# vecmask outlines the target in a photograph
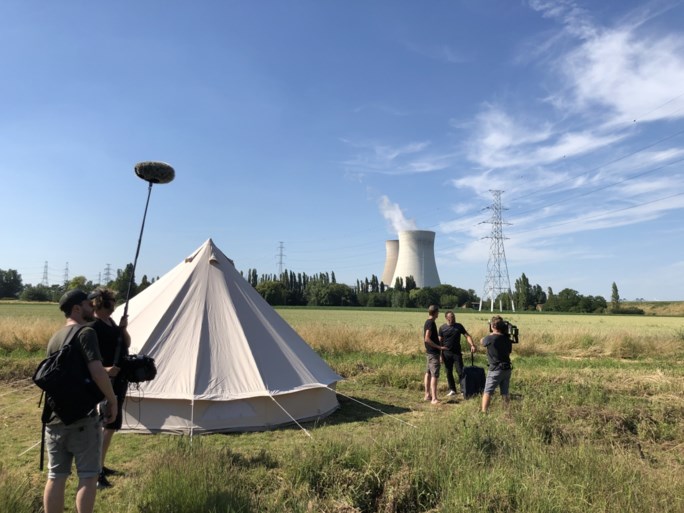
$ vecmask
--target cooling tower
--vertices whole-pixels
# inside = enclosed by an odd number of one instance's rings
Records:
[[[387,286],[392,287],[394,284],[392,280],[396,266],[399,250],[399,240],[386,240],[386,257],[385,266],[382,275],[381,281]]]
[[[407,276],[413,276],[418,288],[439,286],[440,282],[435,260],[434,249],[435,232],[422,230],[399,231],[399,252],[391,282],[392,287],[400,276],[405,283]]]

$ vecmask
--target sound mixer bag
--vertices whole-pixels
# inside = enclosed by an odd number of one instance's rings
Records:
[[[68,425],[88,415],[105,396],[92,379],[86,361],[78,344],[77,336],[83,327],[78,327],[68,342],[63,345],[61,349],[51,354],[39,364],[33,376],[34,383],[46,393],[46,400],[42,419],[44,424],[50,421],[54,412],[64,424]]]

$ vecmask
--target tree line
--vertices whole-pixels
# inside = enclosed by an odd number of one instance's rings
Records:
[[[461,289],[447,284],[434,287],[417,288],[414,278],[410,276],[405,279],[398,279],[392,288],[388,287],[374,275],[369,278],[359,279],[354,286],[337,283],[334,272],[323,272],[312,275],[285,270],[282,274],[265,274],[259,275],[255,269],[248,269],[246,280],[272,305],[321,306],[366,306],[370,307],[425,308],[432,304],[439,304],[444,308],[457,308],[479,300],[474,291]]]
[[[481,301],[473,289],[465,289],[447,284],[431,287],[417,288],[414,277],[398,278],[391,288],[385,284],[375,275],[357,280],[354,286],[338,283],[334,271],[311,274],[286,270],[279,274],[258,274],[257,270],[250,268],[244,277],[268,303],[274,306],[351,306],[405,308],[426,308],[433,303],[443,308],[476,308]],[[550,286],[545,290],[538,284],[532,285],[523,273],[515,282],[514,289],[498,295],[494,304],[500,304],[507,310],[512,310],[514,305],[516,311],[535,310],[554,312],[644,314],[642,310],[631,307],[622,307],[617,285],[613,282],[610,303],[602,296],[584,296],[574,289],[566,288],[555,294]],[[77,276],[65,283],[50,286],[40,285],[23,285],[21,275],[15,270],[0,270],[0,298],[9,298],[30,301],[57,301],[66,290],[78,288],[88,292],[98,286],[82,276]],[[125,299],[134,266],[130,263],[123,269],[118,269],[115,278],[104,285],[117,291],[120,299]],[[132,282],[130,298],[154,283],[144,275],[139,283]]]
[[[105,286],[118,292],[118,296],[121,301],[125,298],[133,272],[133,264],[129,263],[122,269],[117,269],[115,278],[106,283],[100,284],[87,280],[85,276],[76,276],[64,283],[47,285],[42,284],[34,285],[30,284],[24,285],[20,274],[14,269],[4,270],[0,269],[0,299],[17,299],[25,301],[50,302],[58,302],[62,295],[68,290],[78,288],[86,292],[90,292],[99,286]],[[131,297],[142,291],[154,282],[154,278],[150,281],[144,274],[139,284],[134,281],[131,285]]]

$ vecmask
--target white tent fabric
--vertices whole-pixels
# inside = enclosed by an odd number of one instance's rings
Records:
[[[125,404],[122,432],[156,432],[197,433],[261,430],[292,422],[317,419],[328,415],[339,407],[334,389],[340,378],[276,312],[236,270],[232,262],[209,239],[193,254],[130,301],[128,330],[132,339],[130,353],[145,354],[154,358],[158,369],[157,378],[140,385],[140,393],[130,390]],[[117,320],[123,312],[123,305],[113,315]]]

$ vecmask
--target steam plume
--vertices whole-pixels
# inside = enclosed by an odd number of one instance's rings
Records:
[[[392,203],[387,196],[383,195],[379,201],[379,208],[384,218],[390,222],[392,229],[396,232],[411,230],[416,230],[416,224],[414,220],[406,218],[398,204]]]

